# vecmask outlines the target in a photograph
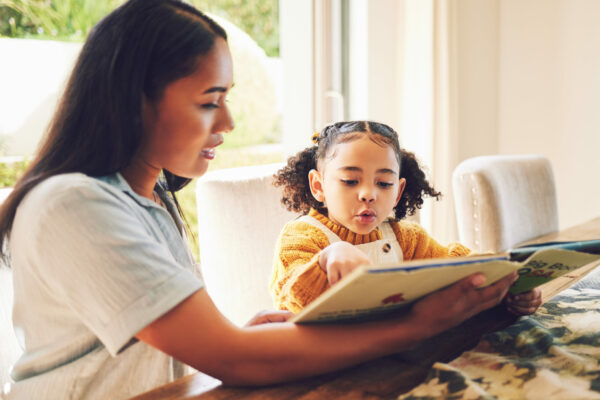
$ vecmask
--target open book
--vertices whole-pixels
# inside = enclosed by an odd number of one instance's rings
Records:
[[[365,266],[359,267],[325,292],[303,310],[290,320],[294,322],[307,323],[367,319],[389,312],[406,305],[434,291],[438,290],[474,273],[479,272],[485,274],[487,286],[516,270],[520,276],[510,290],[511,293],[522,293],[585,265],[600,259],[600,239],[595,240],[564,242],[550,242],[512,249],[508,252],[491,255],[419,260],[406,262],[390,266]]]

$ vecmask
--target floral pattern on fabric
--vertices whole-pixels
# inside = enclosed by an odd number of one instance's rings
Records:
[[[514,324],[502,330],[485,335],[475,348],[462,354],[448,364],[440,363],[434,364],[425,382],[398,398],[402,400],[457,399],[481,400],[494,399],[562,399],[566,400],[581,399],[600,399],[600,267],[575,285],[554,297],[531,316],[522,318]]]

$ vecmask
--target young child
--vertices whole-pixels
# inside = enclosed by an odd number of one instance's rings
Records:
[[[309,147],[289,159],[287,165],[275,175],[274,185],[283,187],[282,203],[290,210],[304,214],[284,227],[277,242],[274,266],[270,287],[277,308],[298,312],[355,268],[364,264],[392,264],[415,259],[462,256],[469,254],[470,250],[457,242],[444,247],[430,236],[419,224],[403,220],[404,216],[411,215],[422,206],[424,195],[436,198],[441,196],[428,181],[414,154],[401,148],[395,131],[385,124],[367,121],[351,121],[332,124],[313,136],[314,146]],[[517,314],[533,313],[541,303],[541,292],[537,290],[518,296],[507,296],[506,302],[510,310]]]

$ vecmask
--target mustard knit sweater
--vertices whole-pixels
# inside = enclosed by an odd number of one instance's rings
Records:
[[[287,310],[297,313],[330,287],[326,273],[320,267],[318,263],[321,251],[330,244],[327,237],[321,230],[310,224],[302,221],[294,220],[285,225],[277,241],[274,263],[270,286],[275,305],[278,309]],[[427,234],[425,230],[418,224],[406,221],[391,222],[392,228],[403,252],[404,261],[416,259],[432,258],[467,255],[470,250],[460,244],[454,243],[446,247],[441,245]],[[336,224],[312,208],[308,214],[315,218],[329,228],[343,240],[353,244],[360,244],[382,239],[382,233],[378,227],[368,234],[364,235],[357,234],[340,225]]]

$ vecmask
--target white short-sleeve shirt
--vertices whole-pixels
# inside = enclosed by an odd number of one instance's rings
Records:
[[[119,173],[98,179],[74,173],[55,176],[40,183],[27,195],[18,207],[9,241],[13,272],[15,301],[13,315],[14,329],[25,352],[14,366],[11,374],[14,381],[6,399],[113,399],[126,398],[166,383],[182,375],[184,367],[171,357],[135,339],[135,334],[202,287],[202,282],[194,272],[193,258],[182,236],[182,224],[172,203],[162,194],[168,210],[134,192]]]

